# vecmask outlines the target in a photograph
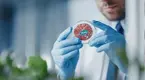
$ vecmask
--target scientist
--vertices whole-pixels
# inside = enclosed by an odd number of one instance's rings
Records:
[[[102,22],[93,20],[92,22],[94,26],[102,30],[98,33],[95,36],[90,42],[89,40],[89,47],[95,47],[95,52],[99,53],[97,54],[91,54],[89,51],[88,55],[92,55],[91,61],[87,63],[87,59],[88,56],[84,58],[81,58],[80,49],[84,46],[81,41],[80,39],[74,37],[72,38],[67,38],[72,31],[72,27],[70,27],[60,34],[60,36],[59,36],[54,44],[52,51],[52,55],[55,63],[58,67],[58,75],[61,80],[68,80],[75,76],[75,70],[77,75],[77,72],[76,67],[78,66],[80,67],[78,70],[82,70],[80,69],[83,68],[85,69],[81,71],[84,71],[83,75],[89,77],[85,79],[88,80],[117,80],[119,76],[119,71],[121,71],[123,75],[127,76],[127,69],[128,63],[127,61],[125,47],[126,43],[124,34],[125,30],[124,32],[125,26],[124,28],[125,9],[125,0],[96,0],[97,6],[101,13],[105,16],[108,21],[113,22],[110,24],[105,24]],[[86,63],[82,66],[81,67],[78,65],[82,62],[78,60],[86,60],[87,65]],[[107,54],[108,59],[105,57],[104,59],[101,55],[102,58],[100,59],[100,57],[99,55],[103,54],[104,52],[106,56]],[[103,60],[101,63],[97,62],[98,58],[99,59],[101,60]],[[119,78],[123,80],[125,79],[124,76],[120,76],[123,78]],[[101,75],[97,76],[99,72],[100,74]],[[84,67],[84,65],[87,66],[88,67]],[[94,64],[98,64],[97,66]],[[85,54],[85,50],[84,53],[82,54]],[[106,61],[107,59],[108,63]],[[106,66],[108,67],[103,67]],[[91,77],[88,76],[90,75]],[[102,77],[105,76],[104,78]]]

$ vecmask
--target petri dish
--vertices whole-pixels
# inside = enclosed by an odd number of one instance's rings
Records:
[[[84,20],[80,20],[82,21],[76,22],[78,23],[74,25],[73,28],[73,36],[74,36],[80,39],[81,41],[82,39],[82,43],[87,43],[92,39],[96,32],[96,30],[94,26],[91,21]]]

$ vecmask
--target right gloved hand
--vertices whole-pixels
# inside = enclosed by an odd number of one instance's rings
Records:
[[[52,56],[53,58],[55,63],[59,68],[59,75],[61,80],[68,80],[68,79],[73,77],[75,70],[78,60],[79,56],[79,50],[82,46],[82,43],[80,39],[75,37],[67,39],[67,38],[72,31],[72,27],[70,27],[67,29],[62,33],[60,35],[54,44],[52,51],[51,50]]]

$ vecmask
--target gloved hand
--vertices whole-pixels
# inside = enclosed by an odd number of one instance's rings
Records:
[[[116,31],[112,28],[109,26],[102,23],[98,21],[93,21],[94,26],[102,30],[103,30],[103,31],[95,35],[95,36],[90,42],[89,40],[89,45],[92,46],[96,47],[97,48],[97,52],[101,52],[104,51],[108,56],[111,61],[118,66],[118,68],[122,70],[125,73],[127,73],[127,63],[128,65],[125,49],[125,43],[126,45],[125,37],[123,35]]]
[[[72,27],[70,27],[67,29],[62,33],[60,35],[54,44],[53,48],[51,52],[55,63],[59,68],[59,75],[61,79],[62,80],[67,80],[72,77],[73,77],[76,66],[78,61],[79,55],[79,50],[82,46],[82,43],[80,39],[75,37],[68,39],[67,38],[72,31]]]

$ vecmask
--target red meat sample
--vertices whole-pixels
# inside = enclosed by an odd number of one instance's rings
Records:
[[[92,28],[89,24],[84,23],[77,25],[78,26],[74,29],[74,33],[75,37],[77,37],[84,41],[88,40],[90,37],[91,39],[91,37],[93,33],[93,32]]]

